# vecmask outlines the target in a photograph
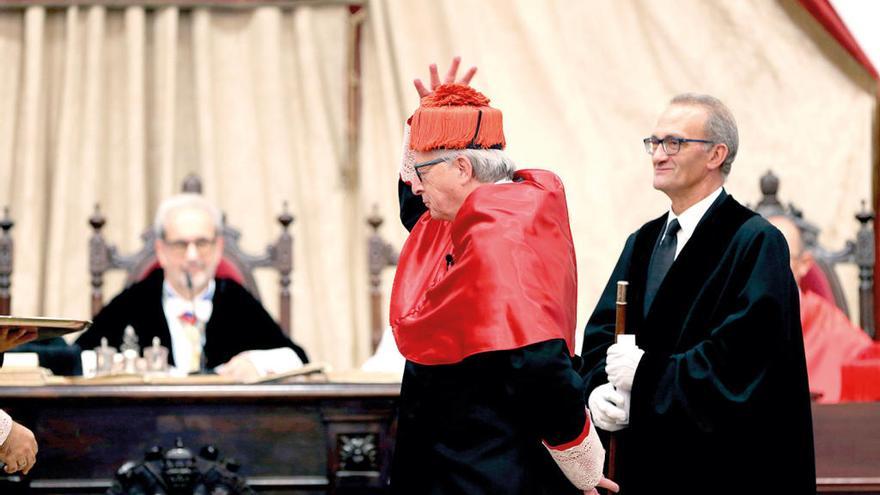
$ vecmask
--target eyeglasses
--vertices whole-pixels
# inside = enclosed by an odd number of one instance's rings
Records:
[[[413,166],[415,172],[420,182],[424,180],[420,169],[426,167],[434,165],[448,161],[451,158],[447,157],[443,157],[420,163],[418,163]]]
[[[697,139],[691,139],[672,136],[667,136],[662,139],[660,139],[655,136],[644,138],[643,142],[647,153],[653,155],[657,149],[658,145],[662,145],[664,152],[668,155],[673,155],[679,152],[682,143],[696,142],[700,143],[715,144],[713,141]]]
[[[194,245],[197,251],[201,255],[206,254],[214,245],[216,241],[216,238],[199,238],[191,240],[164,240],[162,241],[174,255],[180,255],[185,254],[190,245]]]

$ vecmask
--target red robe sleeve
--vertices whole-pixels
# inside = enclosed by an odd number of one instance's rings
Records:
[[[801,318],[804,337],[804,343],[810,390],[822,394],[818,401],[822,403],[834,403],[840,401],[841,389],[841,370],[844,363],[853,359],[863,350],[871,345],[871,339],[864,331],[852,324],[844,313],[835,306],[820,296],[810,291],[801,291]]]

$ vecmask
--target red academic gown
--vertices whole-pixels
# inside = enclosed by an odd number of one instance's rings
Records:
[[[800,291],[800,308],[810,392],[817,392],[822,394],[818,401],[822,403],[835,403],[840,400],[841,388],[841,369],[843,364],[855,358],[858,354],[871,345],[871,339],[867,334],[852,323],[842,311],[825,299],[810,291]]]
[[[591,427],[586,414],[582,380],[572,367],[577,287],[576,265],[563,186],[557,175],[542,170],[518,171],[514,183],[484,185],[469,194],[452,223],[433,220],[428,212],[420,217],[403,248],[392,292],[390,320],[399,349],[407,359],[402,385],[397,438],[391,475],[391,492],[405,494],[552,494],[581,493],[565,478],[542,444],[542,440],[555,446],[583,436]]]

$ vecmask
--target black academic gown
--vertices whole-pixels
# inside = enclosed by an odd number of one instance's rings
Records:
[[[582,379],[574,372],[564,340],[552,340],[513,350],[489,352],[473,355],[456,364],[427,366],[408,361],[405,368],[399,405],[397,438],[391,472],[391,493],[396,494],[452,495],[457,494],[551,495],[582,494],[565,477],[542,444],[542,439],[555,446],[570,441],[582,432],[586,421]]]
[[[286,337],[281,329],[259,302],[242,286],[231,280],[217,278],[215,284],[212,314],[205,328],[205,343],[204,350],[206,366],[210,369],[222,364],[243,351],[284,347],[292,348],[305,364],[309,361],[303,349]],[[162,304],[162,294],[164,278],[164,271],[158,268],[145,278],[126,289],[118,295],[96,315],[92,326],[78,338],[77,343],[83,349],[91,349],[99,346],[102,337],[107,337],[109,345],[119,348],[122,342],[124,330],[130,324],[135,330],[142,348],[151,345],[153,337],[159,336],[162,345],[171,349],[171,337]],[[170,363],[174,364],[173,351],[169,356]]]
[[[583,431],[586,421],[583,380],[574,370],[580,368],[580,357],[570,356],[565,341],[556,339],[514,349],[479,353],[450,365],[423,365],[407,360],[404,372],[399,403],[397,436],[391,471],[391,493],[397,495],[572,495],[584,493],[572,485],[554,462],[541,441],[558,446],[575,438]],[[412,194],[409,187],[399,181],[400,219],[409,231],[426,209],[420,197]]]
[[[613,340],[616,282],[629,280],[627,320],[628,332],[636,334],[637,345],[645,351],[636,371],[632,393],[629,427],[619,433],[618,476],[624,495],[663,493],[690,494],[745,493],[815,494],[815,467],[810,402],[799,312],[798,290],[789,268],[789,253],[784,237],[766,221],[723,192],[700,221],[694,233],[669,270],[646,316],[643,312],[643,292],[652,250],[667,219],[665,215],[644,225],[629,238],[587,327],[582,352],[587,393],[608,380],[604,370],[606,350]]]

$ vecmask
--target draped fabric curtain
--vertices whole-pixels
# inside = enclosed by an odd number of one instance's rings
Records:
[[[140,248],[139,234],[150,225],[159,200],[178,191],[188,172],[202,176],[205,195],[223,209],[229,223],[243,231],[242,244],[251,252],[260,253],[281,231],[275,220],[286,200],[295,216],[295,270],[293,278],[294,336],[310,353],[345,369],[366,353],[364,302],[366,290],[362,213],[339,172],[346,167],[346,104],[349,10],[344,6],[230,9],[79,6],[52,8],[0,9],[0,112],[0,205],[10,205],[16,244],[13,281],[13,313],[88,318],[89,284],[87,242],[91,231],[86,221],[97,201],[107,218],[105,237],[127,253]],[[277,314],[277,276],[269,272],[258,275],[262,298],[270,312]],[[122,275],[109,277],[104,292],[110,297],[121,289]]]
[[[771,168],[781,179],[780,200],[796,203],[822,230],[819,242],[834,249],[842,248],[845,239],[853,238],[859,224],[853,219],[862,199],[871,199],[871,123],[875,106],[871,76],[794,0],[721,0],[595,1],[467,0],[372,0],[365,39],[363,166],[382,167],[373,175],[394,176],[403,121],[419,104],[411,80],[427,76],[427,64],[436,61],[443,71],[453,55],[461,55],[464,68],[473,64],[480,68],[472,83],[503,111],[509,153],[521,168],[542,167],[560,174],[566,186],[579,272],[579,330],[585,325],[628,234],[669,207],[667,197],[651,188],[651,162],[641,143],[672,96],[685,91],[714,94],[730,107],[740,126],[740,151],[725,187],[739,201],[754,204],[760,199],[759,178]],[[843,271],[851,308],[857,308],[857,270]],[[385,197],[392,193],[387,184],[373,186]],[[396,214],[393,202],[384,203],[387,217]],[[398,226],[393,233],[401,243],[404,235]]]
[[[557,172],[566,184],[579,268],[578,327],[583,328],[629,232],[669,207],[664,195],[651,189],[651,165],[640,144],[673,94],[688,91],[712,93],[730,106],[740,125],[741,149],[726,186],[737,199],[754,204],[759,199],[758,178],[770,168],[782,179],[781,200],[796,202],[822,230],[821,243],[837,248],[858,229],[852,215],[870,195],[871,121],[875,107],[872,79],[795,0],[657,0],[582,1],[578,0],[368,0],[364,2],[359,73],[349,73],[351,17],[347,6],[215,8],[68,7],[0,9],[0,205],[9,204],[17,225],[12,310],[19,315],[88,316],[87,219],[98,200],[108,219],[105,236],[125,251],[133,251],[159,200],[177,190],[187,172],[201,174],[207,196],[224,208],[230,224],[242,229],[244,247],[256,252],[279,233],[274,219],[286,199],[295,215],[294,336],[317,359],[341,368],[359,365],[368,355],[365,218],[375,204],[385,221],[381,233],[399,249],[407,235],[397,219],[396,182],[403,122],[418,103],[411,79],[426,76],[426,64],[437,61],[443,70],[454,54],[480,69],[472,84],[503,110],[509,152],[522,168],[539,167]],[[347,93],[350,83],[361,85],[357,139],[347,136]],[[268,309],[277,312],[276,278],[266,273],[258,281]],[[386,308],[393,270],[386,271],[384,288]],[[107,283],[107,295],[121,288],[121,277]],[[856,295],[854,271],[847,275],[850,295]]]

